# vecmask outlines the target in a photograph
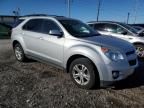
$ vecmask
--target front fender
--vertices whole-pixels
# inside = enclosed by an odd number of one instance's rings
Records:
[[[73,47],[69,49],[66,51],[68,53],[64,54],[64,68],[66,68],[67,64],[67,60],[68,62],[69,58],[75,55],[81,55],[86,57],[90,59],[95,65],[97,69],[99,74],[100,80],[103,80],[103,73],[101,69],[103,68],[104,61],[103,61],[102,57],[98,51],[98,50],[95,49],[91,47],[85,46],[75,46],[77,47]],[[100,50],[100,47],[99,48]]]

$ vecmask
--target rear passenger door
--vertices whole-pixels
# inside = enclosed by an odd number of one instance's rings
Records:
[[[60,27],[53,21],[48,19],[33,19],[29,21],[23,26],[23,32],[22,32],[28,54],[32,55],[37,58],[40,58],[41,60],[48,61],[55,64],[62,66],[63,58],[63,53],[64,37],[60,37],[53,35],[49,35],[49,31],[52,30],[57,30],[61,31]]]
[[[37,55],[39,56],[40,55],[40,51],[41,45],[39,44],[41,35],[42,35],[41,32],[42,27],[43,19],[32,19],[30,20],[24,25],[22,29],[23,29],[22,32],[23,37],[26,49],[26,51],[28,54],[37,56]]]

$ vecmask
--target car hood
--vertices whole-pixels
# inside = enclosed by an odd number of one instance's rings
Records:
[[[130,43],[121,39],[110,36],[100,35],[101,36],[96,36],[84,38],[81,38],[81,41],[83,41],[94,44],[102,46],[111,48],[116,49],[117,49],[121,50],[125,52],[134,50],[134,46]]]

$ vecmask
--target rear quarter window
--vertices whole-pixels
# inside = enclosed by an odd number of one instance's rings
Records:
[[[91,27],[94,28],[94,24],[87,24]]]
[[[20,19],[16,20],[16,21],[13,25],[12,27],[15,28],[16,27],[24,21],[24,19]]]
[[[43,19],[32,19],[27,22],[26,23],[23,27],[23,30],[31,31],[36,32],[41,32],[42,27]]]

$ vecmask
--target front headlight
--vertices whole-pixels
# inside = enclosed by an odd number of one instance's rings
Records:
[[[110,60],[115,61],[124,60],[124,58],[123,54],[119,51],[114,50],[102,47],[101,49],[102,51]]]

